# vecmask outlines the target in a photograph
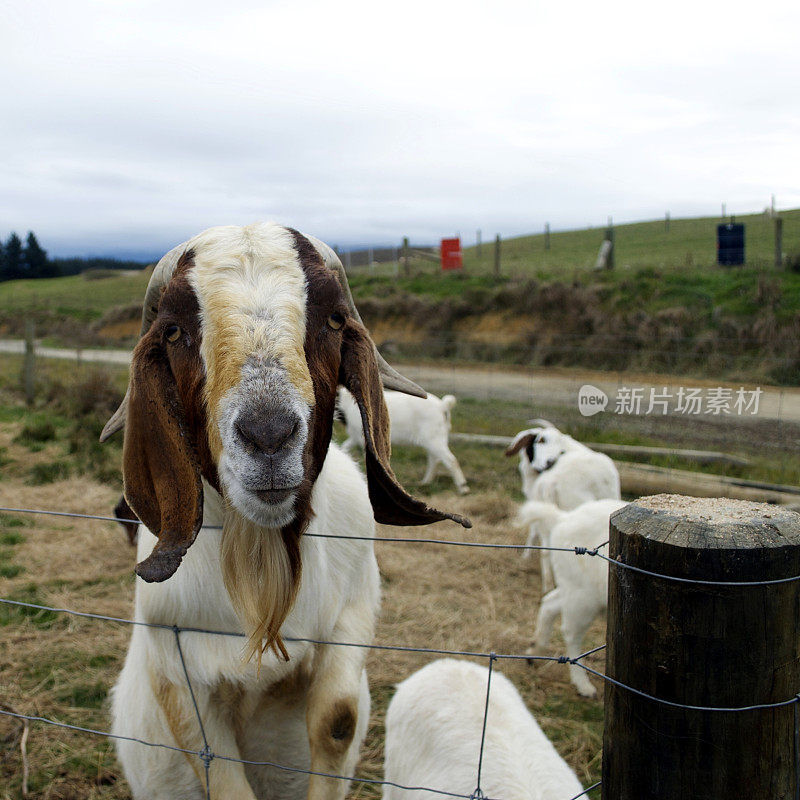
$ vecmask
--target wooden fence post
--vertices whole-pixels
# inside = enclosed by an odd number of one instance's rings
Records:
[[[494,273],[496,277],[499,277],[501,273],[501,239],[500,234],[496,234],[495,244],[494,261]]]
[[[403,268],[405,277],[410,277],[410,262],[409,241],[409,237],[403,237],[402,248],[402,254]]]
[[[661,700],[689,706],[735,708],[793,700],[800,689],[800,580],[761,586],[709,586],[654,577],[610,563],[606,676]],[[685,709],[650,700],[609,682],[606,686],[602,789],[603,800],[641,800],[645,798],[691,798],[697,800],[743,797],[753,800],[792,800],[795,796],[794,717],[798,703],[763,710],[709,711]],[[609,557],[636,568],[696,581],[763,582],[800,575],[800,515],[777,506],[736,500],[657,495],[635,501],[611,516]]]
[[[24,328],[25,342],[25,352],[23,366],[23,387],[27,406],[32,406],[35,398],[35,334],[34,323],[32,319],[26,319]]]
[[[549,222],[545,223],[544,240],[544,250],[549,251],[551,246],[550,237],[550,226]]]
[[[777,216],[774,218],[775,228],[775,266],[779,269],[783,269],[783,219]]]
[[[481,230],[477,228],[476,235],[476,241],[477,257],[480,259],[482,256],[482,243]]]

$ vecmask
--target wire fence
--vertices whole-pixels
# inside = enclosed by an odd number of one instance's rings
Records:
[[[191,698],[203,745],[199,751],[71,724],[35,715],[26,715],[0,706],[0,715],[28,722],[36,722],[80,732],[177,752],[198,758],[203,765],[206,799],[211,800],[210,768],[214,760],[218,760],[258,767],[270,767],[283,771],[379,786],[388,786],[407,791],[426,791],[437,795],[475,800],[504,800],[485,796],[481,788],[481,776],[494,662],[516,660],[548,662],[576,666],[605,682],[649,701],[684,710],[719,713],[740,713],[762,711],[794,706],[794,741],[795,797],[800,799],[800,692],[781,701],[730,707],[683,704],[655,696],[623,683],[583,663],[586,658],[605,649],[605,643],[573,657],[566,655],[553,656],[446,649],[393,644],[333,641],[301,637],[283,637],[286,642],[443,656],[454,656],[485,659],[488,665],[486,698],[476,772],[476,789],[469,795],[427,786],[412,786],[363,777],[338,775],[267,761],[254,761],[214,752],[210,747],[181,644],[182,633],[245,638],[244,632],[174,625],[118,617],[87,611],[57,607],[0,597],[0,604],[69,615],[81,618],[168,631],[174,636],[177,657]],[[383,537],[351,537],[344,534],[304,534],[321,538],[344,539],[354,538],[376,542],[423,544],[491,549],[555,551],[602,559],[614,568],[632,570],[657,580],[674,581],[710,587],[763,587],[800,580],[800,575],[765,581],[709,581],[683,578],[642,569],[605,555],[599,551],[609,544],[605,542],[595,547],[555,547],[544,545],[513,545],[502,543]],[[124,523],[142,524],[138,520],[38,509],[0,507],[0,512],[35,514]],[[577,800],[602,785],[597,782],[567,800]],[[221,526],[202,526],[207,530],[219,530]]]

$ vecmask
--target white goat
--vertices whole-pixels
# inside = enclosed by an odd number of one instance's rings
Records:
[[[400,683],[387,711],[384,780],[404,786],[424,787],[470,796],[477,787],[478,761],[486,702],[488,668],[465,661],[443,658],[427,665]],[[497,670],[493,668],[481,772],[480,787],[485,796],[507,800],[566,800],[579,794],[583,788],[574,772],[562,759],[528,710],[514,685]],[[422,789],[410,791],[386,785],[383,790],[383,800],[433,800],[442,796]]]
[[[532,645],[525,653],[540,656],[549,642],[555,618],[560,614],[567,655],[572,659],[580,655],[585,634],[595,617],[607,608],[608,576],[608,563],[599,557],[554,550],[550,554],[556,587],[542,597]],[[519,521],[527,525],[536,525],[548,539],[551,546],[565,548],[584,547],[591,550],[609,540],[609,516],[627,504],[623,500],[606,499],[588,502],[570,511],[562,511],[553,504],[530,500],[520,508]],[[595,697],[597,692],[580,666],[570,664],[570,677],[579,694],[586,697]]]
[[[441,399],[429,392],[425,399],[394,391],[385,391],[385,399],[391,424],[390,431],[392,444],[418,446],[425,449],[427,456],[427,468],[421,482],[424,486],[432,481],[439,464],[444,464],[460,494],[466,494],[469,490],[465,477],[456,458],[449,448],[448,441],[451,424],[450,412],[457,400],[453,395],[445,395]],[[341,446],[347,452],[355,445],[362,447],[364,440],[359,411],[351,395],[345,389],[339,389],[337,407],[344,419],[348,437]]]
[[[505,452],[507,457],[519,452],[519,470],[522,481],[522,490],[527,499],[547,502],[568,511],[592,500],[608,498],[617,499],[621,498],[619,473],[612,460],[607,455],[592,450],[544,420],[534,420],[542,425],[518,433]],[[548,552],[541,550],[541,570],[544,591],[549,591],[553,585]],[[546,536],[533,525],[529,529],[526,545],[531,546],[538,541],[547,546]],[[530,558],[531,550],[524,550],[522,558]]]
[[[132,740],[117,740],[118,755],[136,800],[199,800],[206,797],[206,774],[214,800],[265,800],[269,798],[337,800],[345,796],[348,780],[241,763],[241,759],[342,776],[352,775],[370,712],[364,649],[325,642],[370,643],[379,601],[379,575],[371,543],[349,536],[374,536],[374,519],[390,524],[423,524],[448,517],[404,493],[389,468],[388,422],[380,382],[421,393],[381,361],[352,303],[340,263],[328,246],[279,225],[213,228],[167,254],[155,270],[145,298],[141,338],[133,354],[128,395],[103,432],[104,439],[125,425],[123,467],[126,501],[139,519],[135,620],[166,627],[135,626],[123,670],[112,693],[113,734],[173,748],[149,747]],[[337,382],[348,385],[361,408],[367,446],[366,482],[352,461],[330,442]],[[205,748],[198,712],[213,759],[207,774],[196,754]],[[234,633],[233,636],[168,629],[173,626]]]

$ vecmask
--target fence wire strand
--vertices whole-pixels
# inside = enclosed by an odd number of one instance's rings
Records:
[[[477,800],[484,797],[480,784],[483,760],[484,748],[489,708],[492,675],[494,662],[496,659],[495,653],[489,654],[487,685],[485,705],[481,735],[479,755],[477,773],[476,788],[471,796]]]
[[[199,755],[204,765],[204,769],[206,789],[206,800],[211,800],[210,787],[210,765],[214,755],[209,746],[201,714],[191,682],[180,641],[180,630],[177,626],[173,626],[176,645],[183,672],[198,722],[203,742],[203,749],[200,751]]]
[[[521,545],[481,542],[469,542],[453,540],[407,538],[397,537],[364,537],[341,534],[325,534],[305,533],[302,535],[313,538],[347,539],[363,541],[398,543],[432,544],[489,549],[520,550],[535,550],[553,552],[565,552],[592,557],[596,556],[610,564],[655,578],[689,584],[706,586],[745,587],[762,587],[792,582],[800,581],[800,575],[778,579],[757,581],[709,581],[679,577],[647,570],[626,563],[602,554],[598,551],[610,543],[607,541],[593,548],[579,547],[557,547],[542,545]],[[57,512],[48,510],[0,507],[0,512],[40,514],[90,519],[119,523],[142,524],[140,520],[82,514],[74,512]],[[200,530],[220,530],[222,526],[209,526],[203,525]]]

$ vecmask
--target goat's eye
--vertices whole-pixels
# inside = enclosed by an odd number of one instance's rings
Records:
[[[175,325],[172,325],[167,328],[165,332],[165,336],[168,342],[177,342],[181,335],[181,328]]]
[[[344,325],[345,319],[343,315],[337,312],[335,312],[328,317],[327,322],[329,327],[335,330],[340,329]]]

